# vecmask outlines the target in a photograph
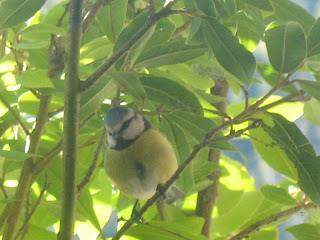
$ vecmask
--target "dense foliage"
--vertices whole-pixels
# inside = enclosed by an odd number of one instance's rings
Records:
[[[65,231],[72,231],[75,220],[75,233],[79,239],[102,239],[102,235],[109,237],[116,233],[117,215],[129,220],[134,200],[114,191],[102,167],[105,140],[104,115],[112,104],[126,104],[145,115],[173,143],[179,163],[185,170],[173,178],[186,194],[186,198],[164,209],[152,203],[143,216],[145,221],[128,227],[121,239],[234,239],[279,240],[277,225],[297,213],[302,212],[308,216],[306,223],[286,228],[298,240],[320,239],[319,225],[320,185],[320,158],[311,144],[294,122],[301,116],[319,127],[320,91],[320,18],[316,19],[305,9],[288,0],[174,0],[167,3],[163,0],[99,0],[77,1],[63,1],[46,11],[40,10],[47,0],[1,0],[0,5],[0,175],[0,232],[4,239],[56,239],[60,220],[67,225]],[[226,156],[224,150],[241,152],[229,142],[237,137],[250,140],[256,151],[267,164],[286,179],[275,185],[264,185],[258,190],[245,165]],[[264,96],[252,97],[247,93],[252,85],[265,87]],[[258,45],[267,49],[262,54],[268,63],[258,61],[253,52]],[[76,154],[69,159],[67,153],[63,158],[62,149],[68,151],[77,146]],[[227,98],[231,95],[243,95],[241,102],[232,102]],[[77,25],[77,6],[82,12],[81,25]],[[72,210],[76,203],[76,216]]]

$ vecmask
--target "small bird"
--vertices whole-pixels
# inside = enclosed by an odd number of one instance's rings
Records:
[[[134,197],[138,199],[150,199],[155,193],[158,186],[165,183],[174,173],[177,170],[178,166],[174,151],[172,146],[165,136],[160,132],[154,128],[150,122],[140,114],[129,108],[122,106],[118,106],[109,110],[106,115],[105,122],[105,126],[108,132],[107,145],[104,164],[106,172],[114,186],[126,195]],[[174,184],[165,194],[165,203],[173,203],[176,199],[184,197],[184,192]]]

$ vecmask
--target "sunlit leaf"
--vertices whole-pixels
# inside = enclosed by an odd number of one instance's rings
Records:
[[[46,70],[34,69],[36,70],[28,70],[22,74],[18,77],[17,82],[21,84],[23,86],[29,88],[54,88],[54,86],[52,83],[50,78],[48,77],[47,72]]]
[[[265,197],[270,200],[282,204],[290,205],[294,205],[297,204],[296,200],[292,198],[288,192],[281,188],[276,187],[271,185],[263,185],[260,189],[260,190]]]
[[[319,112],[320,106],[320,102],[314,99],[311,99],[311,100],[305,103],[304,106],[304,117],[310,122],[316,125],[320,126],[320,110]]]

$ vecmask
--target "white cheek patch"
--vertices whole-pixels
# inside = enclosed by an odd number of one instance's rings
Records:
[[[117,143],[117,141],[110,136],[108,136],[107,141],[108,146],[111,148],[115,148],[115,147]]]
[[[132,119],[129,126],[122,132],[122,138],[128,140],[134,139],[138,136],[145,130],[145,126],[144,121],[143,122],[142,116],[138,115],[136,117]]]

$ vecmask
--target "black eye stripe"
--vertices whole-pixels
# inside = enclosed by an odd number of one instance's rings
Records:
[[[121,130],[120,128],[119,133],[121,133],[126,129],[127,129],[134,118],[136,118],[136,113],[132,118],[125,121],[122,125]]]

